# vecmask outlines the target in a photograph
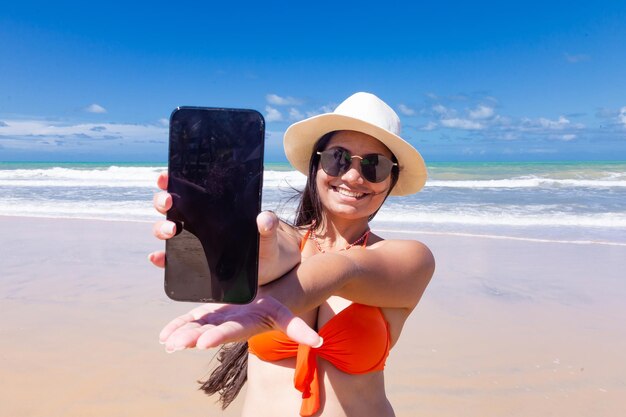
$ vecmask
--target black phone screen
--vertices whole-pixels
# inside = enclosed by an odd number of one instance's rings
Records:
[[[168,296],[176,301],[219,302],[239,304],[250,302],[256,295],[258,267],[258,251],[259,239],[256,218],[261,209],[261,197],[263,166],[264,134],[265,129],[263,117],[253,110],[180,107],[173,112],[170,119],[169,159],[168,168],[169,175],[168,190],[173,199],[173,205],[167,214],[167,219],[176,223],[177,235],[166,241],[165,291]]]

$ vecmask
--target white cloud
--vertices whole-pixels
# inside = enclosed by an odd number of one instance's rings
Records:
[[[292,107],[292,108],[289,109],[289,117],[291,120],[295,120],[298,121],[304,119],[304,115],[297,109]]]
[[[569,119],[563,116],[559,116],[558,120],[552,120],[545,118],[538,118],[538,125],[543,128],[550,130],[580,129],[582,129],[586,126],[580,123],[576,123],[572,124]]]
[[[296,106],[302,104],[301,100],[291,97],[282,97],[275,94],[267,94],[266,97],[267,103],[278,106],[289,106],[287,105]]]
[[[160,120],[159,118],[159,123],[163,126],[169,127],[169,119],[165,118],[161,118]]]
[[[430,121],[424,126],[418,129],[425,131],[431,131],[433,130],[437,127],[437,123],[433,122],[434,121]]]
[[[625,106],[620,109],[620,112],[618,116],[618,120],[625,128],[626,126],[626,106]]]
[[[267,122],[272,122],[279,121],[283,120],[283,117],[280,111],[268,105],[265,108],[266,113],[265,118]]]
[[[107,110],[99,104],[94,103],[88,106],[84,109],[86,112],[100,114],[107,113]]]
[[[412,116],[415,114],[415,110],[409,107],[404,104],[399,104],[398,108],[400,112],[404,115],[408,116]]]
[[[570,124],[569,120],[563,116],[559,116],[559,119],[555,121],[544,118],[539,118],[538,122],[540,126],[549,129],[553,129],[558,130],[562,129],[566,127]]]
[[[305,112],[307,117],[312,117],[317,115],[326,113],[330,113],[334,111],[335,105],[324,105],[326,106],[321,106],[319,109]]]
[[[531,149],[527,149],[524,151],[528,153],[541,154],[550,154],[557,153],[559,149],[551,148],[529,148]]]
[[[469,115],[471,119],[476,119],[480,120],[487,119],[491,118],[494,114],[494,109],[491,107],[483,105],[479,105],[476,109],[472,110],[469,111]]]
[[[548,139],[555,140],[566,141],[570,141],[576,138],[576,134],[571,134],[567,133],[569,134],[552,134],[548,135]]]
[[[506,116],[496,115],[492,120],[492,125],[505,126],[510,126],[513,122],[511,118]]]
[[[483,128],[483,125],[481,123],[471,120],[456,118],[450,118],[448,119],[444,119],[440,120],[441,125],[445,127],[458,129],[469,130],[478,130]]]
[[[448,110],[446,107],[440,104],[437,104],[432,107],[432,108],[435,112],[441,115],[447,115],[449,111]]]

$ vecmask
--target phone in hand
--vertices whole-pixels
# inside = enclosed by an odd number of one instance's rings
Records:
[[[261,209],[261,201],[265,123],[261,114],[253,110],[220,108],[180,107],[172,112],[170,124],[168,171],[169,175],[168,190],[172,197],[173,205],[166,218],[176,224],[176,235],[166,241],[165,292],[172,299],[178,301],[209,302],[244,304],[253,300],[257,291],[259,235],[255,219]]]

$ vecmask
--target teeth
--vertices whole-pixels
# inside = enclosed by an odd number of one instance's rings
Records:
[[[354,192],[341,188],[336,188],[339,193],[343,195],[355,198],[359,198],[363,196],[364,194],[365,193],[360,193]]]

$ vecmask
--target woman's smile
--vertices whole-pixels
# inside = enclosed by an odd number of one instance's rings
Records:
[[[368,195],[369,195],[369,193],[359,192],[353,191],[341,186],[331,186],[332,189],[339,194],[344,197],[347,197],[352,199],[359,200]]]

